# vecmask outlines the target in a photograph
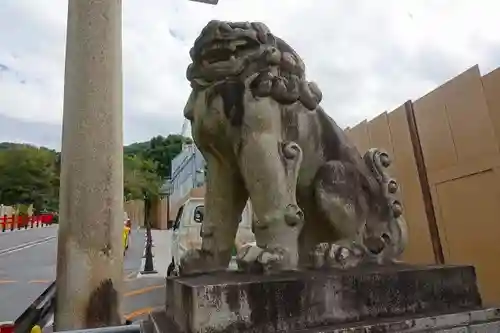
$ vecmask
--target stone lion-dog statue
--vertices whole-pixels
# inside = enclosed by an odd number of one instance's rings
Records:
[[[180,275],[226,270],[230,261],[240,214],[249,198],[256,218],[252,225],[257,243],[239,248],[237,259],[240,268],[246,270],[259,270],[266,273],[305,269],[334,268],[347,268],[366,263],[394,263],[406,247],[407,229],[402,214],[402,204],[397,200],[398,184],[385,172],[391,161],[386,152],[372,148],[362,157],[343,131],[326,113],[319,104],[323,95],[316,84],[306,80],[304,63],[296,52],[283,40],[273,35],[264,23],[211,21],[205,26],[190,52],[192,61],[187,70],[187,78],[191,84],[192,90],[183,114],[191,123],[193,138],[207,162],[205,214],[201,232],[202,248],[188,251],[180,262]]]

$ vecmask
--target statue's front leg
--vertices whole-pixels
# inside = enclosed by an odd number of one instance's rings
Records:
[[[357,266],[361,263],[391,263],[401,253],[406,243],[406,227],[401,215],[401,205],[395,197],[397,186],[394,180],[389,178],[384,169],[389,165],[388,155],[377,150],[370,150],[364,158],[373,174],[371,176],[374,183],[378,182],[379,189],[369,193],[364,176],[354,164],[337,161],[328,161],[318,172],[315,187],[315,197],[319,209],[335,231],[337,239],[330,243],[319,244],[312,253],[313,266],[319,268],[324,266],[345,268]]]
[[[256,240],[256,246],[243,247],[237,257],[241,268],[260,266],[269,272],[298,269],[298,237],[304,221],[304,216],[296,201],[296,190],[298,173],[302,158],[302,152],[299,146],[292,142],[280,142],[278,138],[271,133],[254,133],[245,139],[240,154],[240,166],[245,183],[250,195],[252,206],[257,217],[254,229]]]
[[[180,261],[180,275],[228,269],[231,258],[231,253],[234,246],[240,216],[248,198],[248,194],[241,177],[237,166],[222,161],[207,153],[207,164],[205,206],[204,217],[201,230],[202,244],[201,250],[189,250]]]
[[[369,203],[361,185],[361,175],[353,164],[336,161],[329,161],[319,169],[315,179],[315,190],[314,195],[319,213],[331,227],[336,237],[330,242],[318,244],[312,252],[312,263],[314,268],[331,267],[344,268],[355,267],[365,259],[367,250],[363,242],[363,230],[369,214]]]

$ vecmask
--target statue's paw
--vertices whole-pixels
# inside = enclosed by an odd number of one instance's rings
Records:
[[[239,269],[248,272],[259,273],[263,272],[270,273],[286,270],[287,266],[286,257],[287,259],[287,254],[285,250],[277,248],[278,249],[273,249],[261,248],[255,245],[244,245],[239,251],[237,255],[237,261]]]
[[[360,255],[356,252],[354,248],[335,244],[331,244],[330,248],[326,256],[326,263],[328,267],[337,268],[341,268],[343,269],[355,267],[360,263],[361,259]]]
[[[209,272],[214,270],[213,261],[213,255],[209,252],[198,249],[189,249],[183,256],[180,260],[179,269],[179,275],[188,275],[193,274],[204,273]]]
[[[320,243],[315,248],[312,253],[313,268],[317,269],[324,268],[337,268],[344,269],[358,266],[363,259],[363,251],[358,247],[353,245],[329,243]]]
[[[330,245],[329,243],[319,243],[314,249],[311,253],[311,261],[314,269],[320,269],[325,267],[326,265],[326,255],[329,251]]]

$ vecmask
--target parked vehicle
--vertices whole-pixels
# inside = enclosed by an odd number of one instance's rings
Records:
[[[201,227],[204,216],[204,198],[189,198],[179,209],[175,220],[170,222],[172,231],[171,254],[172,258],[167,270],[167,276],[177,275],[179,271],[179,265],[180,259],[188,249],[201,248]],[[235,241],[235,245],[232,252],[233,256],[228,268],[233,269],[237,268],[235,257],[238,249],[243,245],[255,241],[254,235],[252,231],[252,212],[250,202],[248,202],[242,214]]]

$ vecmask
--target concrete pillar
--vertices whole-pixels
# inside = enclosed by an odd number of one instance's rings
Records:
[[[121,237],[123,228],[123,166],[122,89],[121,0],[69,0],[66,51],[60,197],[60,214],[57,269],[57,300],[55,318],[56,330],[80,329],[111,325],[122,324],[120,303],[123,274],[123,250]]]

